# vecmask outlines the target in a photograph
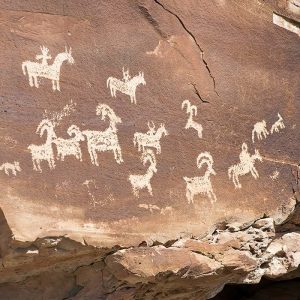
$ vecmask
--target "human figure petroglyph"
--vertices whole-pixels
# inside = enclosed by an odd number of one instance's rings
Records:
[[[36,55],[36,60],[42,60],[41,64],[44,66],[48,66],[48,60],[53,58],[50,56],[52,55],[48,55],[49,49],[44,46],[43,46],[41,47],[40,47],[42,54],[38,55]]]
[[[107,80],[107,87],[111,88],[110,89],[110,92],[112,97],[116,97],[116,91],[120,91],[122,93],[130,96],[131,103],[137,104],[136,97],[136,89],[138,85],[143,84],[141,85],[146,85],[146,82],[144,78],[144,73],[142,72],[138,72],[140,73],[132,78],[129,74],[129,70],[125,71],[124,72],[124,67],[123,69],[123,80],[120,80],[114,77],[109,77]]]
[[[128,69],[125,71],[123,66],[122,70],[123,76],[123,80],[126,84],[131,78],[131,77],[129,73],[129,69]]]
[[[185,126],[185,129],[193,128],[194,129],[197,131],[199,139],[200,138],[202,138],[202,133],[203,129],[202,125],[197,122],[193,120],[193,117],[197,115],[197,108],[195,105],[191,105],[190,101],[186,99],[182,103],[182,108],[183,110],[186,106],[186,112],[189,116],[187,122]]]
[[[116,125],[123,122],[120,118],[116,115],[112,108],[105,104],[99,104],[96,110],[96,114],[101,116],[101,120],[106,120],[107,117],[109,121],[109,127],[105,131],[85,130],[81,133],[86,137],[88,150],[92,164],[99,166],[98,158],[97,156],[97,152],[113,151],[115,160],[119,164],[123,162],[122,154],[120,145],[118,139],[117,133],[117,129]]]
[[[204,194],[210,199],[211,203],[217,202],[217,198],[213,190],[210,175],[216,175],[215,169],[214,171],[213,166],[213,158],[209,152],[203,152],[198,155],[197,160],[197,166],[199,169],[205,164],[208,166],[203,176],[190,178],[188,177],[183,177],[186,183],[186,196],[189,204],[194,203],[194,196],[200,194]]]
[[[139,197],[139,191],[145,188],[147,188],[148,191],[151,196],[153,196],[151,183],[151,179],[153,176],[157,171],[156,164],[157,166],[157,164],[154,152],[150,149],[146,149],[143,153],[141,157],[141,160],[144,166],[148,163],[149,163],[148,169],[147,170],[145,174],[141,175],[129,175],[129,182],[130,182],[132,186],[133,194],[137,197]]]
[[[76,159],[82,161],[82,154],[80,146],[80,142],[85,140],[84,136],[76,125],[72,125],[68,128],[67,132],[70,137],[69,139],[60,138],[56,138],[53,142],[56,146],[57,150],[57,159],[63,161],[64,161],[65,157],[68,156],[75,156]]]
[[[60,53],[56,56],[52,65],[48,65],[47,60],[51,58],[51,55],[48,56],[49,49],[43,46],[41,49],[42,51],[42,55],[37,55],[35,59],[42,59],[42,63],[37,62],[27,61],[23,62],[22,65],[23,74],[26,75],[26,70],[28,75],[30,87],[36,86],[34,87],[39,88],[39,80],[38,82],[39,77],[49,79],[52,81],[52,89],[60,91],[60,84],[59,84],[61,64],[66,61],[73,65],[74,61],[72,56],[71,47],[68,51],[66,47],[64,52]]]
[[[254,127],[252,131],[252,141],[254,144],[255,140],[255,134],[258,140],[263,140],[261,139],[266,138],[269,133],[266,126],[266,121],[264,120],[260,121],[262,122],[257,122],[254,126]]]
[[[54,153],[52,148],[52,144],[55,139],[57,138],[54,130],[54,126],[52,122],[47,119],[43,119],[45,120],[42,120],[37,128],[36,133],[40,135],[41,138],[44,134],[46,131],[47,135],[46,141],[44,144],[40,145],[36,145],[32,144],[27,147],[30,151],[32,156],[33,168],[35,171],[42,172],[41,166],[41,162],[43,161],[47,161],[50,169],[54,169],[55,168],[55,164]]]
[[[148,126],[149,130],[145,133],[137,132],[134,134],[133,143],[134,141],[134,146],[138,146],[138,151],[143,151],[144,153],[145,148],[155,148],[156,150],[156,154],[160,154],[161,153],[161,149],[160,140],[164,134],[164,136],[168,136],[168,132],[165,127],[165,124],[160,124],[160,126],[156,131],[155,128],[155,124],[152,122],[148,122]]]
[[[17,175],[17,172],[21,172],[22,170],[20,166],[19,162],[15,161],[13,163],[9,163],[9,162],[4,163],[0,166],[0,170],[5,172],[4,173],[8,176],[11,174],[15,176]]]
[[[281,130],[279,129],[284,129],[285,127],[282,116],[281,117],[280,113],[278,113],[278,120],[272,125],[271,130],[271,134],[273,134],[274,132],[278,132]]]
[[[239,156],[240,161],[238,164],[231,166],[228,170],[228,175],[230,180],[231,178],[234,184],[235,188],[241,188],[242,186],[239,181],[239,176],[245,175],[249,173],[256,179],[260,178],[259,177],[258,171],[256,169],[254,165],[256,160],[262,161],[262,157],[257,149],[255,149],[255,153],[254,155],[250,155],[248,151],[248,147],[246,143],[242,143],[242,150]]]

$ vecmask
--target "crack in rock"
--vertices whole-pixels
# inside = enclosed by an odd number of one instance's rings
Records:
[[[175,13],[169,9],[167,8],[161,3],[157,0],[154,0],[155,3],[161,7],[166,11],[175,17],[179,22],[183,28],[190,36],[193,40],[195,44],[199,50],[200,51],[201,59],[204,64],[206,69],[207,69],[208,73],[211,78],[213,82],[214,91],[218,97],[219,95],[216,89],[216,83],[215,78],[212,74],[207,62],[204,58],[204,51],[198,42],[195,36],[186,26],[180,17]]]

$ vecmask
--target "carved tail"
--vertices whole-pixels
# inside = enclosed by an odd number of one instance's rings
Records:
[[[113,77],[109,77],[107,80],[107,87],[109,87],[110,82],[112,78]]]
[[[23,62],[22,65],[23,74],[26,75],[26,66],[27,66],[26,62]]]

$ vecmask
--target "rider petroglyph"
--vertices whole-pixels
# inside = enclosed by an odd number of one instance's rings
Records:
[[[47,60],[52,58],[48,55],[49,49],[44,46],[41,47],[42,55],[36,55],[36,60],[42,60],[42,63],[37,62],[27,61],[23,62],[22,65],[23,74],[26,76],[26,71],[29,79],[29,84],[32,88],[34,85],[37,89],[39,86],[39,78],[44,78],[48,79],[52,81],[52,89],[60,91],[60,86],[59,82],[60,78],[60,72],[61,66],[65,60],[66,61],[71,64],[73,64],[74,60],[72,56],[71,47],[68,51],[65,47],[65,52],[59,53],[55,58],[52,65],[48,65]]]
[[[254,165],[256,160],[262,161],[262,157],[257,149],[255,149],[255,153],[254,155],[250,155],[248,151],[248,147],[246,143],[242,143],[242,150],[239,156],[240,161],[239,163],[232,166],[228,169],[228,175],[230,180],[231,178],[234,184],[235,188],[241,188],[242,186],[239,181],[239,176],[241,176],[245,175],[249,173],[256,179],[260,178],[259,177],[258,171],[256,169]]]
[[[168,136],[168,132],[165,127],[165,124],[160,124],[160,127],[157,129],[155,129],[155,124],[151,121],[152,122],[148,122],[148,128],[149,130],[145,133],[137,132],[134,134],[133,143],[134,141],[134,146],[138,146],[138,151],[143,151],[144,153],[145,148],[155,148],[156,150],[156,154],[160,154],[161,153],[161,149],[160,140],[164,134],[164,136]]]
[[[110,92],[112,97],[116,97],[116,91],[119,91],[124,94],[130,96],[131,103],[137,104],[136,97],[136,89],[138,85],[143,84],[141,85],[146,85],[146,82],[144,78],[144,73],[142,72],[138,72],[140,73],[132,78],[129,74],[129,70],[125,71],[123,66],[122,73],[123,71],[123,78],[124,79],[120,80],[114,77],[109,77],[107,80],[107,87],[111,88],[110,89]]]

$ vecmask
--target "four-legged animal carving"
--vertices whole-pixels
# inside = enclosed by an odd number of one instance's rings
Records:
[[[184,109],[186,105],[186,113],[190,115],[189,116],[187,122],[185,126],[185,129],[193,128],[194,129],[197,131],[199,139],[200,138],[202,138],[202,133],[203,129],[202,125],[193,120],[193,116],[196,116],[197,114],[197,108],[195,105],[191,105],[190,101],[188,100],[184,100],[182,103],[182,109]]]
[[[64,61],[68,61],[71,64],[75,63],[71,53],[71,47],[68,51],[65,47],[65,52],[59,53],[54,60],[53,65],[48,65],[47,60],[51,58],[51,56],[48,56],[48,50],[44,45],[41,49],[42,51],[42,55],[37,55],[35,59],[42,59],[41,63],[29,61],[22,62],[22,66],[23,74],[26,75],[26,70],[29,78],[29,83],[31,87],[35,86],[37,88],[40,86],[38,81],[39,77],[50,79],[52,82],[52,89],[60,91],[60,87],[59,83],[61,66]]]
[[[255,135],[256,135],[258,140],[263,140],[261,139],[266,138],[269,133],[266,127],[266,121],[264,120],[260,122],[257,122],[254,126],[253,130],[252,131],[252,141],[254,144],[255,140]]]
[[[47,134],[47,138],[45,144],[40,145],[36,145],[32,144],[28,146],[28,148],[31,152],[33,164],[33,168],[35,171],[42,172],[41,166],[41,162],[45,160],[46,161],[47,161],[50,169],[54,169],[55,167],[54,153],[53,152],[52,145],[53,141],[57,139],[52,122],[47,119],[44,119],[39,125],[35,133],[39,133],[41,138],[43,135],[45,131]]]
[[[155,125],[152,121],[152,126],[148,121],[148,126],[149,130],[147,133],[143,133],[137,132],[134,135],[134,140],[133,138],[134,146],[138,145],[138,151],[143,151],[144,153],[145,148],[148,147],[154,148],[156,149],[156,153],[159,154],[161,153],[161,149],[160,140],[164,134],[166,137],[168,134],[164,124],[160,124],[160,126],[156,131],[155,129]]]
[[[188,177],[182,177],[186,182],[186,196],[189,204],[194,202],[194,196],[198,194],[205,194],[210,199],[211,203],[217,202],[217,198],[213,190],[210,177],[212,175],[217,175],[213,167],[213,158],[209,152],[203,152],[198,155],[197,160],[197,166],[199,169],[205,164],[208,166],[203,176],[190,178]]]
[[[262,157],[257,149],[255,149],[255,153],[254,155],[250,155],[248,151],[248,147],[246,143],[242,143],[242,150],[239,156],[240,161],[238,164],[231,166],[228,170],[228,175],[230,180],[231,178],[234,184],[235,188],[240,188],[242,187],[239,181],[239,176],[245,175],[249,173],[251,173],[254,178],[256,179],[260,176],[259,175],[254,165],[255,161],[257,160],[262,161]]]
[[[140,73],[132,78],[131,78],[128,70],[125,72],[123,67],[123,80],[120,80],[114,77],[109,77],[107,80],[107,87],[111,88],[110,89],[110,92],[112,97],[116,97],[116,92],[117,90],[124,94],[129,95],[130,97],[131,103],[137,104],[136,103],[136,89],[138,85],[143,84],[141,85],[146,85],[146,82],[144,78],[144,73],[142,72],[138,72]]]
[[[99,166],[98,158],[97,156],[97,152],[113,151],[115,160],[119,164],[123,162],[121,150],[118,139],[117,132],[116,124],[122,123],[122,121],[107,104],[100,104],[97,108],[97,115],[101,115],[101,120],[109,119],[109,127],[105,131],[101,131],[85,130],[81,133],[86,136],[88,150],[92,164]]]
[[[157,171],[156,164],[156,159],[154,154],[152,150],[151,149],[147,149],[143,153],[141,157],[141,160],[144,166],[149,162],[149,166],[145,174],[143,175],[129,175],[129,182],[130,182],[132,186],[133,194],[137,197],[139,197],[139,191],[142,189],[147,188],[149,193],[152,197],[152,194],[153,196],[151,183],[150,181],[153,176]]]
[[[17,175],[17,172],[21,172],[21,168],[19,162],[15,161],[12,163],[7,163],[9,162],[3,163],[0,167],[1,172],[2,170],[4,171],[6,175],[10,176],[10,173],[15,176]]]
[[[273,134],[275,132],[279,132],[280,129],[284,129],[285,127],[282,116],[278,113],[278,120],[272,125],[271,130],[271,134]]]
[[[72,137],[68,139],[60,138],[58,138],[52,142],[56,144],[57,150],[57,159],[64,161],[65,156],[75,156],[75,158],[81,161],[82,161],[82,154],[80,146],[80,141],[84,141],[85,138],[79,129],[76,125],[72,125],[68,128],[67,132],[70,137]],[[74,137],[71,136],[74,135]]]

